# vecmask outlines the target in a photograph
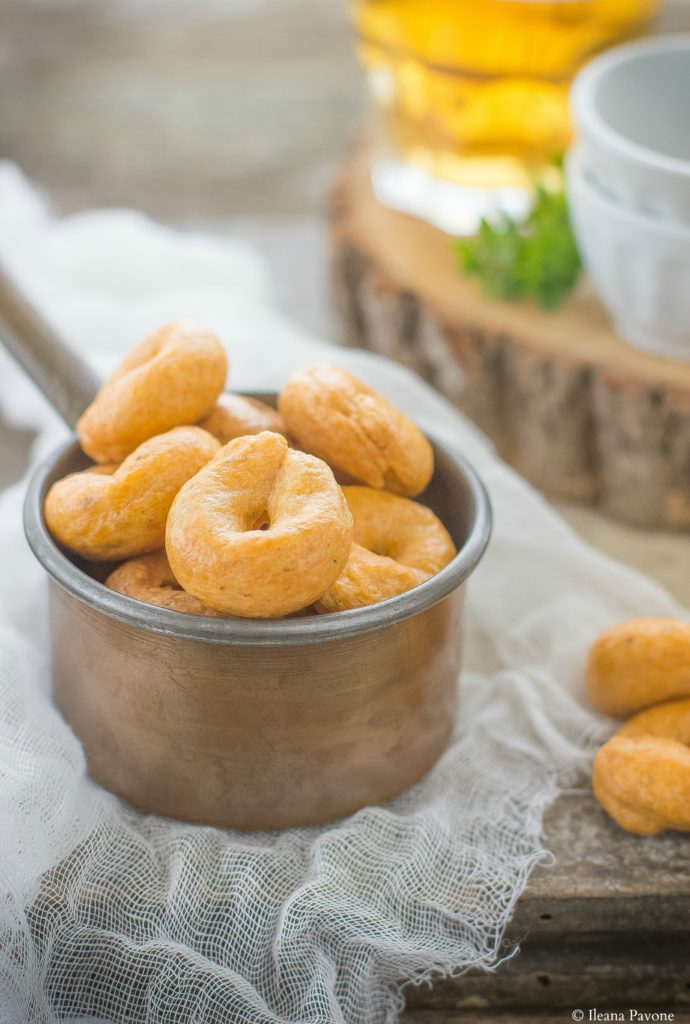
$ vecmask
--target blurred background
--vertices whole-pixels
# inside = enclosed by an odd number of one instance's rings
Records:
[[[0,158],[16,161],[62,213],[102,206],[133,206],[169,223],[231,233],[257,243],[274,267],[284,309],[303,326],[327,336],[335,330],[327,302],[324,213],[327,191],[338,165],[361,126],[367,107],[364,77],[356,58],[348,0],[0,0]],[[687,25],[683,0],[670,0],[662,16],[663,28]]]
[[[0,157],[16,161],[62,213],[99,206],[133,206],[169,223],[231,233],[257,243],[275,268],[283,306],[299,323],[320,334],[332,331],[326,298],[324,204],[328,186],[365,109],[364,86],[355,56],[345,0],[0,0]]]
[[[16,162],[61,214],[105,205],[135,207],[169,224],[238,237],[256,244],[272,266],[282,307],[300,326],[332,341],[340,335],[328,294],[327,194],[338,167],[368,116],[364,77],[356,58],[347,0],[0,0],[0,158]],[[673,586],[677,552],[663,535],[646,534],[642,545],[637,532],[607,522],[593,509],[561,502],[557,505],[583,534],[613,555],[626,557]],[[29,438],[0,432],[0,482],[21,472]],[[667,0],[659,25],[663,29],[688,28],[688,0]]]

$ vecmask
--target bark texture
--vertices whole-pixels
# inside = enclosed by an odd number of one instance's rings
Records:
[[[504,303],[485,299],[475,281],[457,274],[450,238],[427,225],[378,205],[370,191],[367,152],[363,149],[343,169],[331,193],[332,280],[347,344],[369,348],[411,366],[451,399],[492,438],[502,456],[534,484],[551,495],[594,503],[626,523],[649,527],[690,528],[690,364],[654,357],[629,347],[612,333],[604,312],[586,282],[555,313],[544,313],[528,302]]]

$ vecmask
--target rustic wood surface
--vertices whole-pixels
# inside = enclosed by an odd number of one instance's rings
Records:
[[[410,988],[407,1002],[413,1024],[418,1010],[433,1008],[443,1012],[481,1010],[519,1011],[526,1014],[555,1007],[664,1006],[690,1014],[690,876],[688,872],[689,841],[671,834],[643,840],[620,831],[586,793],[573,793],[561,798],[546,814],[546,841],[555,858],[552,866],[537,868],[520,900],[506,936],[506,954],[519,942],[520,955],[505,962],[494,974],[472,970],[459,978],[438,980],[432,987]]]
[[[363,108],[360,80],[351,50],[344,0],[294,0],[241,4],[228,0],[94,3],[90,0],[3,0],[0,9],[0,155],[18,161],[64,212],[108,204],[130,204],[175,224],[191,224],[246,238],[260,246],[275,270],[283,306],[299,323],[327,337],[338,333],[327,302],[326,233],[322,214],[327,187],[359,124]],[[688,922],[688,840],[680,835],[640,840],[624,834],[604,816],[587,793],[563,796],[547,815],[545,845],[555,853],[555,865],[537,869],[519,905],[511,934],[514,939],[536,931],[534,952],[525,951],[523,982],[505,965],[507,991],[488,978],[481,992],[458,979],[411,993],[407,1024],[553,1024],[570,1018],[571,972],[579,994],[586,959],[607,1002],[632,1005],[628,984],[644,972],[642,938],[637,954],[621,949],[621,932],[671,936],[670,975],[658,974],[656,1004],[683,995],[682,985],[689,985],[688,958],[677,922]],[[624,528],[590,509],[558,502],[558,506],[588,541],[652,574],[690,605],[690,542],[664,533]],[[0,430],[0,483],[17,477],[25,462],[30,436],[6,431]],[[673,3],[668,16],[681,24],[688,4]],[[504,1008],[493,1013],[486,1001],[499,1001]],[[654,976],[659,965],[649,962],[646,977]],[[563,944],[581,945],[579,956]]]
[[[544,1011],[534,1007],[530,1007],[523,1010],[508,1010],[497,1013],[491,1010],[479,1010],[475,1009],[443,1011],[424,1010],[405,1012],[400,1019],[400,1024],[560,1024],[572,1020],[570,1005],[555,1013],[548,1010]],[[656,1020],[669,1020],[677,1024],[686,1024],[690,1019],[690,1014],[668,1007],[669,1012],[674,1015]],[[608,1020],[630,1020],[630,1005],[626,1003],[619,1003],[607,1009],[618,1012],[623,1016],[617,1017],[610,1016]],[[603,1015],[605,1010],[600,1007],[599,1011],[602,1015],[598,1018],[585,1015],[584,1020],[607,1020]],[[639,1012],[651,1012],[658,1011],[658,1007],[640,1007]],[[639,1015],[638,1020],[655,1020],[652,1016],[645,1018]]]

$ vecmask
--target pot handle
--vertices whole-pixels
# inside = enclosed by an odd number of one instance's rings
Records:
[[[44,318],[23,292],[5,266],[0,263],[0,340],[69,426],[74,428],[79,417],[94,398],[100,383],[93,371],[63,340]]]

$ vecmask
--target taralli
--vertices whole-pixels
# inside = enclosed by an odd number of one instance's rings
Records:
[[[428,579],[430,575],[420,570],[403,565],[390,558],[377,555],[353,542],[348,560],[342,573],[316,604],[316,610],[320,613],[336,612],[370,605],[406,592]]]
[[[236,438],[242,436],[257,434],[264,431],[269,431],[285,435],[287,431],[281,414],[270,406],[255,399],[235,394],[226,393],[221,396],[208,416],[198,424],[218,439],[223,445]]]
[[[646,710],[629,720],[598,752],[594,760],[593,785],[595,796],[610,816],[627,831],[643,835],[652,835],[667,829],[690,830],[690,700],[668,702]]]
[[[266,432],[230,441],[209,464],[181,489],[170,510],[166,533],[166,549],[173,572],[183,588],[210,607],[232,616],[278,618],[296,612],[317,600],[339,576],[347,561],[352,539],[352,515],[328,465],[313,456],[289,448],[284,436]]]
[[[193,426],[176,428],[144,442],[120,466],[101,466],[74,473],[53,484],[45,499],[44,514],[48,529],[62,544],[86,558],[97,561],[125,559],[160,548],[164,541],[166,519],[172,502],[179,489],[211,459],[220,447],[218,441],[205,431]]]
[[[62,546],[91,561],[127,561],[107,577],[110,588],[151,604],[201,615],[276,618],[345,610],[373,604],[415,588],[444,567],[456,553],[448,532],[431,510],[408,499],[424,491],[434,472],[433,447],[416,426],[384,397],[336,365],[321,362],[291,376],[278,399],[278,410],[256,399],[223,392],[227,373],[226,353],[216,336],[189,320],[164,325],[133,350],[100,390],[77,424],[81,447],[98,464],[53,484],[43,506],[47,526]]]
[[[353,544],[350,556],[343,572],[316,605],[319,612],[341,611],[371,604],[398,595],[422,583],[448,564],[456,553],[455,545],[444,526],[432,511],[421,504],[393,494],[362,486],[347,486],[342,489],[353,517]]]
[[[418,495],[428,485],[433,472],[433,451],[429,442],[412,422],[381,395],[358,380],[345,370],[329,363],[318,363],[292,375],[281,392],[278,403],[289,433],[301,447],[323,459],[335,470],[372,487],[410,496]]]
[[[185,592],[178,583],[170,567],[165,551],[161,550],[132,559],[124,563],[111,573],[106,580],[106,585],[117,592],[140,601],[188,614],[215,616],[219,614],[203,605],[197,598]]]
[[[119,463],[145,441],[176,426],[196,423],[209,413],[224,387],[227,374],[227,359],[222,344],[215,335],[192,322],[180,321],[161,328],[132,350],[118,369],[101,387],[96,397],[78,421],[77,431],[82,448],[94,461],[102,463]]]
[[[601,634],[590,649],[586,670],[587,691],[592,702],[601,713],[622,717],[626,717],[639,710],[667,700],[690,696],[690,625],[677,620],[651,617],[635,619],[610,628]]]

